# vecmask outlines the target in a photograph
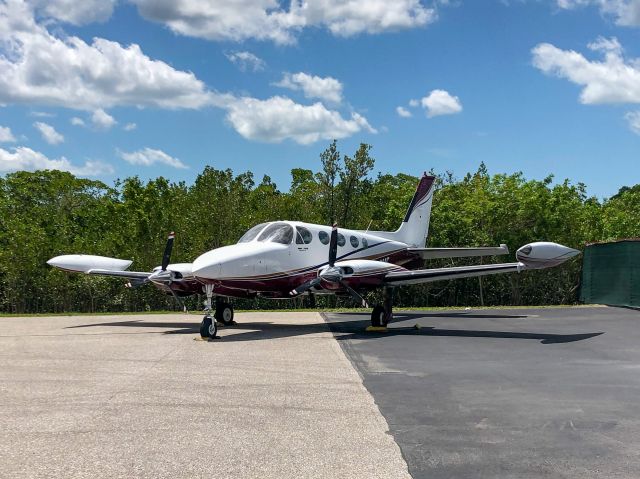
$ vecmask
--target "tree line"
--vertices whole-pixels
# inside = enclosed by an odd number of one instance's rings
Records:
[[[362,144],[353,155],[342,155],[335,140],[320,155],[317,171],[300,168],[292,169],[290,191],[283,191],[266,175],[258,183],[251,172],[238,173],[206,166],[191,185],[161,177],[145,182],[136,176],[117,181],[112,185],[54,170],[9,173],[0,179],[0,312],[11,313],[176,310],[174,300],[150,286],[131,289],[123,287],[123,281],[62,272],[47,266],[45,260],[60,254],[83,253],[133,259],[133,270],[148,271],[159,264],[168,231],[177,232],[172,262],[190,262],[206,250],[234,243],[254,224],[283,218],[330,225],[334,220],[347,229],[395,230],[402,220],[419,178],[401,173],[373,175],[375,164],[370,145]],[[527,180],[522,173],[490,174],[482,163],[476,171],[458,179],[450,172],[432,172],[437,178],[427,246],[440,247],[495,245],[507,243],[512,256],[482,259],[487,262],[513,261],[514,250],[530,241],[549,240],[582,250],[586,243],[640,236],[640,187],[624,187],[614,197],[601,201],[587,194],[586,185],[569,181],[555,182],[552,175],[542,180]],[[577,302],[582,257],[577,257],[558,268],[516,274],[464,279],[397,288],[395,301],[398,306],[546,305]],[[237,307],[249,309],[308,306],[304,297],[292,301],[236,300]],[[429,261],[428,268],[480,263],[478,258]],[[350,299],[318,298],[318,306],[352,306]],[[193,297],[187,303],[190,309],[199,310],[202,298]]]

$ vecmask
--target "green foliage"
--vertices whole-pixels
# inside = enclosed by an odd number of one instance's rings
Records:
[[[46,266],[46,260],[59,254],[85,253],[132,259],[136,270],[149,270],[159,264],[168,231],[177,232],[172,262],[189,262],[206,250],[234,243],[250,226],[267,221],[286,219],[328,224],[336,218],[343,227],[377,230],[395,230],[402,220],[419,179],[405,174],[371,176],[375,164],[370,145],[362,144],[352,156],[341,155],[334,140],[320,156],[320,171],[298,168],[291,171],[291,188],[283,193],[267,175],[257,185],[251,172],[238,173],[206,166],[191,185],[173,182],[161,177],[144,183],[137,176],[116,182],[113,187],[58,171],[16,172],[0,178],[0,312],[129,311],[176,309],[175,302],[152,287],[127,289],[117,280],[64,273]],[[428,245],[445,247],[507,244],[512,252],[525,243],[538,240],[554,241],[579,249],[590,242],[640,236],[640,188],[625,188],[604,203],[587,195],[585,184],[553,181],[552,175],[542,180],[528,180],[520,173],[490,175],[483,163],[476,172],[458,180],[449,172],[437,176]],[[579,257],[560,267],[518,275],[498,275],[396,289],[397,306],[463,306],[511,304],[555,304],[576,302],[580,261]],[[243,308],[306,307],[304,298],[290,302],[261,300],[237,302]],[[428,267],[477,264],[479,259],[433,260]],[[350,301],[319,297],[318,306],[352,305]],[[188,305],[198,310],[201,298],[192,298]],[[504,257],[484,258],[484,261],[509,261]]]

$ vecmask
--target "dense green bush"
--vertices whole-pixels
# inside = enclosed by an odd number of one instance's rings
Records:
[[[268,220],[287,219],[329,224],[336,218],[342,227],[366,229],[396,229],[400,223],[419,179],[405,174],[370,176],[375,164],[368,145],[362,145],[352,157],[341,156],[334,141],[320,157],[319,172],[294,168],[289,192],[281,192],[266,175],[258,185],[250,172],[237,174],[207,166],[192,185],[171,182],[161,177],[146,183],[135,177],[116,182],[113,186],[58,171],[15,172],[0,179],[0,311],[10,313],[80,311],[133,311],[175,309],[173,300],[149,286],[132,290],[122,287],[122,281],[66,274],[46,266],[46,260],[57,255],[78,252],[133,259],[133,269],[146,271],[159,264],[168,231],[177,232],[172,262],[189,262],[206,250],[235,242],[251,226]],[[520,245],[537,240],[555,241],[579,249],[589,242],[640,236],[640,188],[623,188],[618,195],[602,202],[587,195],[585,184],[554,183],[551,176],[541,181],[527,180],[519,173],[490,175],[482,164],[477,171],[458,180],[448,173],[438,175],[428,242],[429,246],[462,246],[507,244],[513,253]],[[556,269],[460,280],[397,289],[396,305],[420,306],[575,303],[577,297],[580,263],[579,257]],[[303,298],[291,302],[262,300],[238,302],[243,308],[296,307],[306,304]],[[478,263],[478,259],[432,261],[430,267]],[[319,300],[319,305],[337,305],[335,297]],[[199,298],[192,298],[187,304],[197,310]],[[502,256],[484,261],[512,261]]]

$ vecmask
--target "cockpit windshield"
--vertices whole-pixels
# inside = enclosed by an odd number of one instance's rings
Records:
[[[255,239],[256,237],[268,223],[262,223],[253,227],[246,232],[238,241],[238,243],[250,242],[251,241]]]
[[[293,238],[293,234],[294,232],[293,227],[286,223],[279,222],[270,224],[258,237],[258,241],[265,242],[272,242],[284,244],[290,244]]]

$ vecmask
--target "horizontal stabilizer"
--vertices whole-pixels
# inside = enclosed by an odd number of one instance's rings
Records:
[[[450,258],[477,257],[503,255],[510,253],[506,244],[502,244],[498,247],[464,247],[442,248],[409,248],[407,252],[417,254],[423,259]]]

